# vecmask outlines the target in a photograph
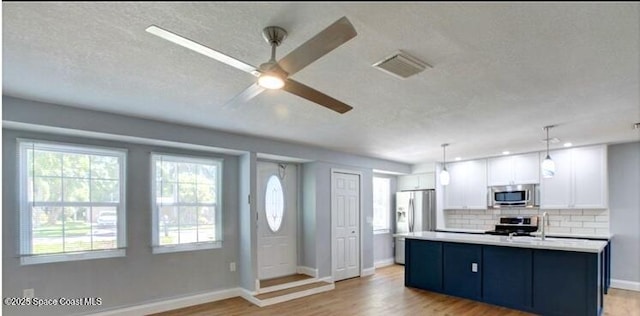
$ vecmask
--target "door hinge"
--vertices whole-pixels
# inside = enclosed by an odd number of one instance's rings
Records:
[[[247,197],[247,203],[250,204],[251,204],[251,198],[250,193]]]

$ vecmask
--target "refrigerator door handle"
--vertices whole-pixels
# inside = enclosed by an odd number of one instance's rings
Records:
[[[409,201],[408,212],[408,224],[409,232],[413,232],[414,228],[414,199],[412,196]]]

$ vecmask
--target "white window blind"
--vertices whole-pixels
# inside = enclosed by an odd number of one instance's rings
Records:
[[[218,159],[213,159],[154,153],[152,157],[152,175],[153,179],[152,200],[154,206],[153,215],[153,239],[154,253],[208,249],[221,247],[221,191],[222,161]]]
[[[20,212],[20,252],[22,264],[29,264],[119,256],[123,256],[126,245],[125,222],[125,150],[29,140],[18,140],[19,152]]]
[[[390,179],[386,178],[374,177],[373,180],[373,228],[375,232],[386,232],[390,231],[390,214],[391,204],[390,199],[391,195],[390,188]]]

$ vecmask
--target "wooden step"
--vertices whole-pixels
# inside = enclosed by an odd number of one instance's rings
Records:
[[[301,280],[314,279],[311,276],[303,274],[292,274],[294,275],[289,275],[281,277],[263,280],[260,280],[260,288],[266,288],[283,284],[296,282]]]
[[[257,289],[255,294],[261,294],[283,290],[313,283],[318,282],[319,280],[310,276],[301,274],[292,275],[283,277],[266,280],[260,280],[258,284],[260,286]]]
[[[303,297],[335,289],[334,283],[325,281],[315,281],[317,282],[302,285],[272,292],[253,295],[249,300],[253,303],[261,307],[267,306]]]

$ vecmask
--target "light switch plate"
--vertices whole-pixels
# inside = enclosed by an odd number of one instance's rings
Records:
[[[477,271],[478,273],[478,264],[476,263],[472,263],[471,268],[472,272],[476,273]]]

